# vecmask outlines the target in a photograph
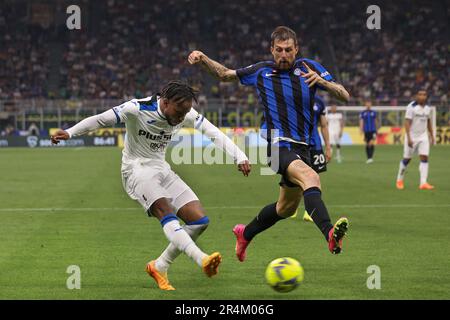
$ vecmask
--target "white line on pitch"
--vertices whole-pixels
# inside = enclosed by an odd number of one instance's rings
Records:
[[[0,208],[0,212],[44,212],[67,211],[126,211],[143,210],[138,207],[128,207],[122,208],[118,207],[114,208],[96,208],[92,207],[88,208],[73,208],[67,207],[69,208]],[[450,204],[382,204],[376,204],[372,205],[368,204],[331,204],[327,207],[344,208],[449,208]],[[259,206],[205,206],[205,209],[256,209],[261,208],[265,205]]]

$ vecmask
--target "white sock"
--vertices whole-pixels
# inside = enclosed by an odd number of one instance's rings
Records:
[[[398,174],[397,178],[397,182],[399,180],[404,180],[404,176],[406,171],[407,165],[404,164],[402,159],[400,162]]]
[[[336,151],[336,156],[338,161],[342,160],[341,159],[340,148],[337,148]]]
[[[181,251],[176,248],[171,242],[164,251],[156,260],[155,265],[156,269],[160,272],[166,272],[175,259],[180,255]],[[203,232],[207,228],[208,224],[200,224],[198,225],[184,225],[183,228],[191,238],[194,242]]]
[[[420,178],[420,185],[421,185],[427,182],[428,172],[428,162],[423,162],[421,161],[419,166]]]
[[[181,226],[178,219],[169,221],[164,224],[163,229],[164,232],[169,241],[179,250],[185,253],[197,263],[201,268],[203,258],[207,256],[204,252],[200,250],[192,239],[189,235]]]

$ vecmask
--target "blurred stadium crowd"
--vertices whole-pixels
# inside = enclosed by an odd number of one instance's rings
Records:
[[[146,96],[158,89],[169,79],[179,78],[186,79],[201,90],[200,103],[205,103],[211,98],[224,99],[229,106],[236,104],[251,107],[257,104],[253,90],[234,84],[217,82],[203,71],[187,65],[187,56],[191,50],[198,49],[231,68],[243,67],[258,61],[270,59],[270,32],[278,25],[288,25],[297,32],[300,42],[300,55],[321,61],[350,92],[352,105],[361,105],[369,98],[377,105],[395,105],[410,101],[417,88],[427,88],[433,105],[448,106],[450,98],[449,71],[449,26],[450,8],[445,0],[430,1],[388,0],[377,1],[382,13],[381,30],[368,30],[366,26],[368,1],[352,0],[339,2],[302,0],[284,2],[264,0],[236,1],[136,0],[77,1],[82,13],[82,30],[69,31],[66,26],[68,1],[40,1],[0,0],[0,100],[37,98],[64,99],[123,99]]]

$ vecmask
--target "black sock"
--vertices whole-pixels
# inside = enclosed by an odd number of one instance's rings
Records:
[[[245,239],[248,241],[252,240],[257,234],[267,229],[273,225],[280,220],[285,219],[278,215],[276,211],[276,203],[268,205],[262,209],[258,215],[246,226],[243,234]]]
[[[316,187],[312,187],[304,191],[303,195],[304,199],[305,208],[306,210],[325,237],[328,241],[328,232],[332,229],[333,225],[331,223],[329,215],[324,203],[321,198],[321,193],[320,189]]]
[[[370,159],[370,146],[368,145],[366,145],[366,154],[368,159]]]
[[[374,152],[374,150],[375,146],[373,145],[371,145],[370,152],[370,158],[373,158]]]

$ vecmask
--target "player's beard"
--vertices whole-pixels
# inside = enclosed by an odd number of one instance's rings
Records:
[[[280,61],[277,66],[278,69],[283,70],[288,70],[292,68],[293,64],[286,60],[280,60]]]

